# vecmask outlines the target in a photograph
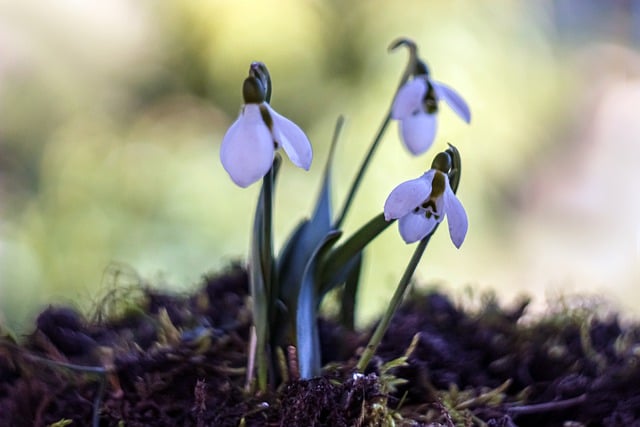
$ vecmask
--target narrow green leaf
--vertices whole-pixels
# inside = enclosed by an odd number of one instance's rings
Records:
[[[354,258],[353,264],[347,275],[344,288],[342,293],[341,308],[339,313],[340,323],[346,328],[350,330],[355,330],[355,311],[356,301],[362,267],[363,253],[359,252]]]
[[[327,235],[331,229],[332,214],[331,187],[331,172],[335,148],[344,120],[339,116],[334,133],[329,154],[326,163],[320,190],[311,219],[302,221],[296,228],[282,250],[278,260],[279,293],[278,297],[285,307],[284,312],[280,313],[275,322],[279,335],[274,339],[278,341],[287,334],[288,324],[292,327],[295,319],[299,293],[305,269],[314,251]]]
[[[383,212],[375,217],[362,227],[344,243],[330,252],[321,263],[319,268],[322,290],[325,292],[331,289],[338,284],[344,282],[350,270],[354,257],[360,253],[368,243],[369,243],[390,225],[393,221],[386,221]]]
[[[331,194],[331,175],[333,159],[336,145],[344,120],[339,116],[335,129],[329,154],[326,163],[321,187],[311,219],[300,223],[285,245],[280,255],[278,268],[282,291],[281,298],[286,303],[291,300],[296,301],[299,290],[300,282],[305,268],[314,250],[327,234],[331,228],[332,209]]]
[[[304,271],[304,267],[314,248],[308,249],[310,241],[308,235],[309,219],[305,219],[298,224],[294,231],[285,244],[278,258],[278,272],[280,280],[280,297],[288,308],[292,307],[297,299],[300,283],[300,279]]]
[[[317,278],[316,269],[318,260],[341,236],[341,231],[333,231],[328,234],[315,249],[308,262],[304,272],[299,295],[296,317],[296,332],[300,374],[302,379],[307,379],[320,375],[321,365],[321,354],[319,340],[319,333],[317,328],[318,298],[316,282]]]

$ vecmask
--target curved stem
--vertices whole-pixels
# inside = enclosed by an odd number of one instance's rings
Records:
[[[340,214],[337,218],[334,224],[335,229],[340,228],[353,201],[353,200],[371,160],[391,119],[391,105],[365,157],[352,184]],[[404,72],[397,87],[396,92],[405,84],[414,71],[417,61],[417,48],[414,42],[408,39],[399,39],[390,45],[389,50],[393,50],[401,46],[406,46],[409,50],[409,60]]]

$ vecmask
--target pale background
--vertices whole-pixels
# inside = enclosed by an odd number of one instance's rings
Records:
[[[347,233],[381,211],[385,198],[394,185],[422,174],[436,152],[451,142],[463,153],[464,170],[459,195],[470,216],[470,231],[461,250],[454,249],[443,227],[428,249],[417,274],[421,283],[441,285],[455,295],[492,290],[506,303],[525,292],[543,307],[545,299],[578,293],[598,294],[631,315],[637,315],[640,292],[640,113],[640,2],[587,0],[527,1],[206,1],[202,0],[89,2],[79,0],[41,1],[0,1],[0,322],[25,331],[39,309],[50,303],[73,303],[88,312],[105,290],[142,280],[155,286],[187,292],[196,288],[201,276],[245,257],[258,184],[244,190],[235,187],[219,164],[218,154],[221,137],[240,109],[240,86],[253,59],[267,63],[274,82],[273,107],[305,128],[314,146],[315,160],[308,174],[285,162],[277,191],[276,246],[308,211],[314,199],[335,120],[339,113],[348,117],[336,161],[336,203],[340,206],[353,174],[386,111],[406,61],[406,52],[386,53],[387,44],[400,35],[415,39],[435,78],[454,87],[469,101],[474,119],[469,127],[443,107],[435,148],[425,156],[412,159],[400,144],[395,123],[390,127],[346,224]],[[394,226],[377,240],[367,255],[359,318],[363,325],[386,305],[414,247],[402,243]]]

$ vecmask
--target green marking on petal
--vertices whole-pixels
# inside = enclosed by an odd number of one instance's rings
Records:
[[[433,178],[432,183],[432,189],[430,197],[430,202],[442,196],[444,193],[446,186],[445,179],[446,181],[446,176],[441,171],[436,171]]]
[[[427,85],[428,89],[423,100],[423,104],[425,111],[429,114],[436,114],[438,111],[438,99],[435,92],[433,85],[427,80]]]
[[[268,107],[263,103],[262,102],[259,106],[260,113],[263,120],[265,124],[271,132],[272,130],[273,132],[273,120],[270,113]],[[273,141],[276,143],[276,147],[278,146],[277,142]]]

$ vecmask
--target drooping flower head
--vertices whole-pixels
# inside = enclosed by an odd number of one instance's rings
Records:
[[[464,240],[468,229],[468,220],[464,208],[451,187],[449,179],[449,171],[451,167],[451,158],[447,152],[442,152],[437,155],[433,162],[431,169],[418,178],[400,184],[389,195],[384,206],[384,214],[387,221],[398,219],[400,235],[406,243],[411,243],[421,240],[431,233],[437,224],[443,221],[446,215],[451,239],[456,247],[460,247]]]
[[[271,92],[271,80],[266,66],[262,63],[256,61],[250,65],[249,75],[243,82],[243,98],[245,103],[242,107],[238,118],[227,131],[223,139],[220,152],[221,161],[223,166],[234,182],[241,187],[246,187],[262,178],[269,171],[272,166],[275,150],[282,147],[292,162],[298,167],[308,170],[312,160],[312,150],[310,142],[302,130],[294,123],[276,112],[269,104]]]
[[[452,88],[442,83],[433,80],[425,63],[416,58],[415,68],[412,79],[407,82],[398,90],[391,109],[391,117],[399,122],[400,137],[409,151],[414,155],[420,154],[429,149],[434,140],[437,129],[437,114],[439,110],[439,101],[444,100],[456,114],[466,122],[470,124],[471,116],[470,110],[465,100]]]

